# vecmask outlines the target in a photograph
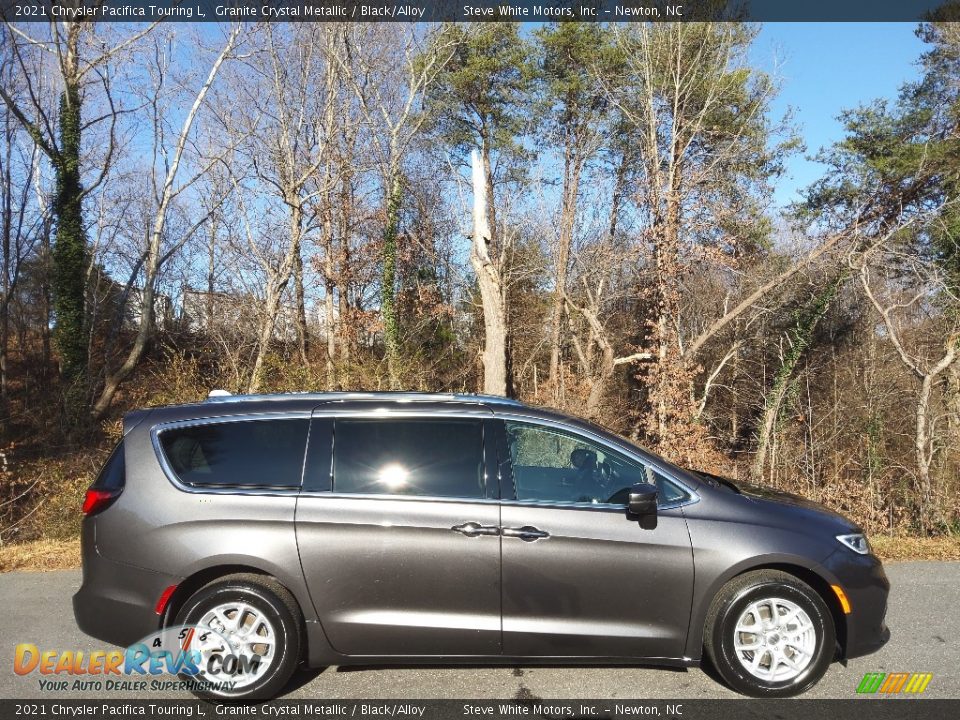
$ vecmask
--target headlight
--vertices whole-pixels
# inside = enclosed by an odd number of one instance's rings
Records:
[[[871,549],[866,537],[863,533],[849,534],[836,536],[836,539],[841,543],[858,554],[865,555],[870,553]]]

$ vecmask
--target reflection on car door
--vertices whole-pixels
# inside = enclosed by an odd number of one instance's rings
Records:
[[[504,655],[581,656],[682,658],[690,611],[693,575],[691,546],[681,508],[660,509],[655,524],[628,519],[625,509],[608,503],[623,496],[620,486],[652,480],[650,469],[588,437],[543,426],[509,421],[502,426],[500,452],[508,456],[508,470],[504,472],[502,517],[503,647]]]
[[[297,504],[297,535],[304,573],[325,632],[336,651],[349,655],[495,655],[500,653],[499,509],[495,493],[486,491],[482,417],[383,418],[358,417],[323,420],[316,415],[313,423],[327,428],[326,434],[311,432],[305,490]],[[334,442],[331,485],[330,459],[331,429]],[[327,448],[326,454],[315,450],[317,441]]]

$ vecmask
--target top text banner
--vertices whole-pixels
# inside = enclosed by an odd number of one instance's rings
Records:
[[[142,21],[222,22],[231,20],[336,22],[503,21],[541,22],[560,21],[635,22],[665,21],[669,22],[706,20],[780,22],[838,21],[915,22],[927,20],[960,18],[960,0],[724,0],[691,0],[670,2],[662,0],[563,0],[496,2],[488,0],[262,0],[69,0],[0,0],[0,15],[9,22],[42,22],[70,20],[113,22]]]

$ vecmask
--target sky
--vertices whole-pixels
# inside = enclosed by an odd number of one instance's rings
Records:
[[[795,156],[788,162],[786,175],[776,184],[775,203],[781,206],[799,198],[798,192],[821,176],[824,167],[807,158],[843,137],[843,128],[837,118],[842,110],[859,106],[879,97],[895,98],[901,85],[918,77],[917,62],[926,45],[915,36],[916,23],[766,23],[752,47],[752,60],[781,80],[782,90],[772,109],[775,117],[781,117],[788,108],[794,109],[794,121],[807,147],[807,152]]]

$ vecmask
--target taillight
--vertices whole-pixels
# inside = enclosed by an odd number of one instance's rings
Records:
[[[120,490],[110,490],[89,488],[86,493],[82,508],[83,514],[87,516],[96,514],[106,509],[120,494]]]

